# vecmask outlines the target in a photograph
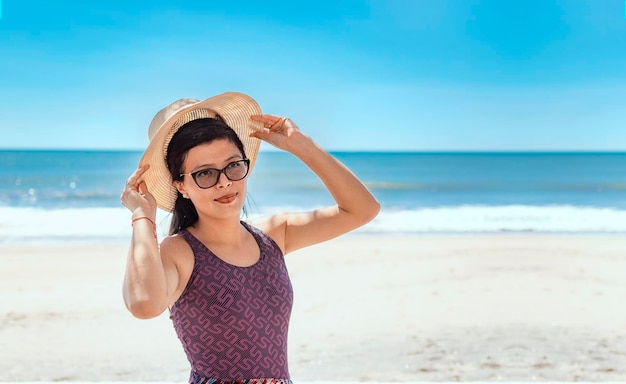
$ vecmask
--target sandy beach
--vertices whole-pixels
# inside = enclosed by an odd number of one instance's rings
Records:
[[[626,381],[626,236],[541,235],[512,235],[466,236],[345,236],[286,256],[295,292],[295,301],[290,332],[290,370],[295,381]],[[121,288],[127,245],[9,246],[0,247],[0,381],[155,381],[186,382],[189,367],[166,313],[153,320],[136,320],[123,307]]]

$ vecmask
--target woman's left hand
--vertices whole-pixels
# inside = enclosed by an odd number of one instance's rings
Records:
[[[294,123],[288,118],[265,114],[251,116],[252,120],[263,124],[263,129],[253,133],[249,136],[259,138],[298,157],[306,166],[318,176],[337,204],[307,212],[274,214],[263,228],[268,232],[274,234],[278,244],[285,253],[334,238],[369,222],[377,215],[380,209],[380,204],[367,188],[348,168],[318,145],[309,137],[302,133]]]
[[[288,118],[267,114],[261,115],[252,115],[251,120],[263,123],[264,129],[253,133],[249,136],[255,137],[267,142],[280,149],[284,150],[288,149],[288,143],[293,140],[295,136],[299,136],[301,132],[296,124]]]

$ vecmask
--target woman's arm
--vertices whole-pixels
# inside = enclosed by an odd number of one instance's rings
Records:
[[[290,119],[269,115],[252,116],[254,120],[264,123],[266,129],[253,135],[277,147],[291,153],[305,163],[322,181],[335,201],[337,205],[321,208],[310,212],[277,214],[266,222],[268,232],[276,233],[285,253],[334,238],[369,222],[379,213],[380,206],[376,199],[356,176],[343,164],[324,150],[309,137],[303,134]]]
[[[123,205],[130,209],[132,213],[132,236],[127,258],[126,270],[123,285],[123,298],[128,309],[137,318],[150,318],[158,316],[167,308],[173,287],[176,287],[178,277],[175,266],[168,258],[162,257],[157,240],[154,226],[156,214],[156,202],[141,179],[141,177],[148,167],[141,167],[128,180],[121,197]]]

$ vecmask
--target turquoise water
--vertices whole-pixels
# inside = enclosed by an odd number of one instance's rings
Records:
[[[342,161],[366,183],[386,208],[400,209],[468,205],[567,205],[626,209],[626,154],[520,154],[484,153],[470,154],[448,153],[427,154],[423,153],[334,153]],[[140,157],[141,152],[67,151],[0,151],[0,206],[51,208],[86,207],[119,207],[119,195],[126,179],[134,169]],[[277,152],[262,152],[249,179],[249,194],[260,209],[281,206],[308,207],[331,201],[322,184],[302,163],[289,154]]]
[[[365,182],[382,204],[382,212],[373,222],[359,231],[368,233],[483,232],[523,231],[554,232],[624,232],[626,228],[626,153],[351,153],[339,152],[334,154]],[[119,196],[127,177],[133,172],[141,155],[140,151],[0,151],[0,225],[7,239],[47,237],[52,238],[96,237],[119,238],[127,235],[128,229],[119,227],[117,219],[128,215],[120,204]],[[248,181],[248,205],[252,216],[263,215],[280,210],[305,210],[332,203],[332,199],[319,180],[301,163],[289,154],[281,152],[262,152]],[[77,220],[96,215],[101,219],[102,225],[98,232],[87,233],[81,228],[72,229],[69,218]],[[27,223],[35,218],[40,225],[35,229]],[[167,221],[166,214],[161,212],[163,222]]]

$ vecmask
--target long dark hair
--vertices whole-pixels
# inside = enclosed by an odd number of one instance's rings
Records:
[[[246,158],[245,150],[241,141],[233,129],[228,126],[218,115],[216,118],[205,118],[194,120],[183,125],[173,136],[168,146],[166,158],[166,162],[173,181],[182,181],[183,164],[189,150],[201,144],[209,143],[217,139],[225,139],[235,144],[240,151],[243,158]],[[177,191],[177,196],[172,213],[172,218],[169,233],[171,235],[175,234],[191,225],[195,224],[198,219],[198,213],[192,201],[183,197],[181,193]]]

